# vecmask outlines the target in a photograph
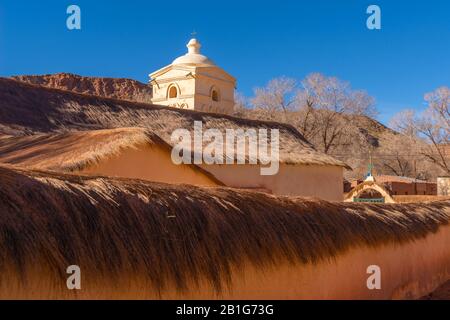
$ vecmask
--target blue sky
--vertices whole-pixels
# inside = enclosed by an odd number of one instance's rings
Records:
[[[166,1],[46,0],[0,0],[0,76],[65,72],[96,76],[127,77],[146,82],[149,73],[167,64],[186,51],[185,45],[194,29],[203,45],[202,52],[238,79],[238,91],[251,96],[253,87],[262,86],[272,78],[282,75],[301,79],[311,72],[319,72],[349,81],[355,89],[366,89],[377,101],[377,106],[381,113],[379,119],[386,123],[393,114],[404,108],[424,109],[423,94],[443,85],[450,86],[450,1],[444,0],[419,1],[415,0],[374,1],[357,0],[273,1]],[[371,4],[380,5],[382,12],[382,30],[372,32],[366,28],[366,8]],[[71,4],[80,5],[82,13],[82,31],[69,31],[66,27],[66,9]]]

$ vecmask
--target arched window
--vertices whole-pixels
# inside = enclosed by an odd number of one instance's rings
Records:
[[[178,96],[178,91],[176,86],[173,85],[169,87],[168,93],[168,97],[171,98],[177,98]]]
[[[213,101],[218,102],[219,100],[219,94],[217,90],[213,89],[211,95]]]

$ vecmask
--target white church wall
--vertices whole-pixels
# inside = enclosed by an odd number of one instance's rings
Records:
[[[174,107],[227,114],[231,113],[234,107],[234,92],[236,80],[230,75],[206,57],[200,54],[200,44],[197,40],[192,39],[187,46],[189,50],[187,54],[178,58],[170,65],[151,74],[151,81],[153,89],[153,96],[152,103]],[[169,98],[167,93],[171,85],[177,86],[179,92],[176,98]],[[211,94],[213,86],[217,90],[219,98],[218,101],[214,101]]]

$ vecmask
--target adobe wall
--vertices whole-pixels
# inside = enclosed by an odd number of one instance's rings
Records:
[[[397,182],[388,182],[382,183],[390,190],[391,190],[393,195],[436,195],[437,193],[436,188],[437,190],[437,185],[433,183],[414,182],[410,183],[401,182]]]
[[[331,201],[343,201],[343,168],[335,166],[299,165],[281,165],[278,173],[273,176],[261,176],[260,167],[255,165],[204,165],[200,166],[226,185],[232,187],[257,189],[266,190],[277,195],[283,195],[316,197]],[[206,186],[218,186],[217,182],[205,174],[196,170],[190,165],[174,165],[168,152],[157,146],[141,146],[137,148],[131,148],[123,151],[118,155],[102,160],[97,164],[85,168],[80,173],[92,175],[102,175],[116,177],[134,178],[167,183],[182,183]]]
[[[246,164],[244,165],[202,165],[202,168],[210,172],[221,181],[228,186],[239,188],[249,188],[270,190],[274,195],[280,195],[317,197],[325,200],[334,201],[343,201],[343,168],[336,166],[302,165],[290,165],[280,164],[279,172],[275,175],[271,176],[261,176],[259,165],[252,165]]]
[[[357,245],[333,259],[315,264],[299,264],[293,265],[281,260],[278,266],[267,268],[256,267],[247,263],[233,270],[231,287],[218,295],[207,282],[201,283],[199,288],[193,285],[183,292],[170,285],[159,292],[146,280],[131,276],[133,269],[128,273],[101,280],[89,270],[84,270],[82,274],[82,291],[70,291],[65,288],[65,281],[56,279],[56,275],[49,276],[39,263],[34,265],[34,270],[29,275],[26,282],[21,281],[16,273],[5,271],[2,276],[8,280],[0,282],[0,299],[50,299],[230,299],[337,299],[341,300],[354,299],[417,299],[431,292],[450,279],[450,225],[439,228],[438,232],[421,239],[402,244],[389,244],[373,248]],[[368,265],[378,265],[381,270],[381,290],[371,290],[367,289],[367,280],[370,275],[366,273]]]
[[[177,165],[173,164],[169,152],[156,145],[153,146],[143,145],[135,148],[129,148],[110,158],[101,160],[99,163],[88,167],[81,171],[82,174],[111,176],[112,177],[119,177],[140,179],[158,182],[171,183],[180,183],[207,186],[217,186],[218,184],[214,179],[188,165]]]
[[[248,265],[242,273],[237,272],[233,280],[233,290],[220,297],[226,299],[417,299],[431,292],[450,279],[450,226],[440,227],[439,232],[416,241],[407,243],[401,245],[391,244],[375,248],[360,247],[356,246],[348,252],[339,256],[333,261],[327,261],[314,265],[300,265],[294,266],[284,263],[280,267],[269,270],[263,270]],[[381,269],[381,290],[368,290],[367,285],[367,268],[371,265],[378,265]],[[191,293],[188,298],[211,298],[211,294],[205,294]],[[167,294],[166,298],[176,298],[171,294]],[[199,292],[205,292],[206,288],[202,288]]]

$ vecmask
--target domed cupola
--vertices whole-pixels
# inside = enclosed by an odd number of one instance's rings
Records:
[[[208,66],[215,66],[215,63],[207,57],[201,54],[200,53],[201,43],[196,39],[194,38],[189,41],[187,45],[188,51],[185,55],[179,57],[172,62],[172,65],[187,65]]]
[[[219,113],[232,113],[234,106],[234,92],[236,85],[236,79],[214,63],[213,61],[200,53],[201,45],[197,39],[193,38],[188,42],[187,46],[188,52],[184,55],[177,58],[170,64],[150,74],[150,83],[152,87],[152,103],[162,105],[178,108]]]

